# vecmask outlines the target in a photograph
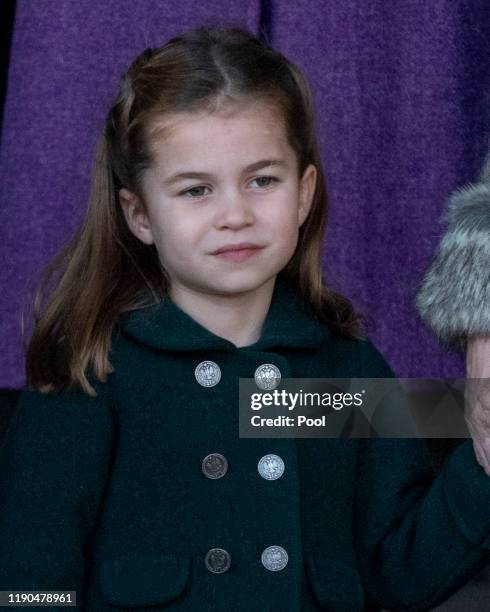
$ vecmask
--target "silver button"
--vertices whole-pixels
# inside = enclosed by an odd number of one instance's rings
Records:
[[[274,480],[280,478],[284,472],[285,467],[284,462],[281,457],[275,454],[269,454],[264,456],[259,460],[258,465],[258,471],[260,475],[265,479],[270,480]]]
[[[256,370],[254,376],[255,382],[258,387],[264,390],[272,390],[276,388],[279,384],[281,379],[281,373],[279,369],[273,364],[261,364]]]
[[[274,571],[279,571],[283,569],[288,563],[288,555],[285,549],[280,546],[270,546],[263,551],[261,558],[262,563],[267,570]]]
[[[221,548],[214,548],[209,550],[206,554],[205,559],[205,564],[208,570],[213,573],[218,574],[226,572],[229,568],[231,564],[231,558],[229,553],[225,550]]]
[[[221,376],[221,372],[219,366],[215,362],[211,361],[204,361],[199,363],[195,370],[195,376],[198,383],[205,387],[211,387],[216,385],[220,380]]]
[[[202,462],[202,470],[205,476],[211,479],[218,479],[225,475],[227,471],[228,467],[228,463],[226,458],[222,454],[216,453],[211,453],[204,458]]]

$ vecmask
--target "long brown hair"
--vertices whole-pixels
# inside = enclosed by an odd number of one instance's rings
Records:
[[[102,383],[113,370],[109,357],[112,336],[119,314],[152,305],[168,295],[169,279],[159,260],[155,245],[146,245],[137,239],[128,228],[118,198],[118,190],[124,186],[140,196],[143,172],[152,166],[151,144],[160,120],[165,114],[215,108],[230,101],[251,98],[268,100],[283,113],[289,142],[297,155],[300,178],[310,163],[317,167],[317,183],[309,216],[300,228],[297,249],[283,273],[300,290],[315,313],[338,335],[347,338],[365,338],[364,316],[355,313],[349,300],[327,287],[322,274],[322,245],[327,224],[328,202],[325,180],[315,135],[313,101],[308,83],[301,71],[281,54],[240,27],[200,27],[173,38],[161,47],[143,51],[121,77],[119,92],[108,114],[96,148],[87,213],[78,231],[45,268],[34,297],[34,331],[27,350],[26,367],[28,385],[45,393],[77,385],[90,395],[97,395],[87,376],[89,371]],[[54,287],[44,308],[41,302],[46,286],[55,277]]]

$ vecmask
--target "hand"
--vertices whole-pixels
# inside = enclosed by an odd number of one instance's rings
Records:
[[[473,446],[478,463],[484,468],[486,474],[490,477],[490,335],[469,336],[467,347],[467,357],[466,362],[467,378],[465,390],[465,420],[473,440]]]

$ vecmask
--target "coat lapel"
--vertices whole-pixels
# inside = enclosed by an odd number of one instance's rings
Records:
[[[214,334],[196,321],[166,296],[156,305],[146,308],[124,313],[120,316],[119,327],[128,335],[154,348],[173,351],[215,350],[234,351],[239,349],[231,342]],[[270,307],[263,326],[261,337],[255,344],[243,348],[249,350],[265,350],[277,347],[313,348],[319,346],[331,336],[327,326],[323,325],[307,306],[300,292],[285,279],[279,275],[276,280]]]

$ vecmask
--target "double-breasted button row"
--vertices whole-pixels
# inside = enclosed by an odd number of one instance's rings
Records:
[[[220,548],[212,548],[206,553],[204,561],[206,567],[211,573],[220,574],[228,571],[231,565],[231,556],[227,550]],[[286,567],[288,560],[288,555],[286,551],[283,547],[276,545],[267,547],[262,553],[261,558],[262,565],[267,569],[271,571],[279,571]]]
[[[255,370],[254,377],[255,383],[260,389],[267,390],[273,390],[279,385],[281,378],[281,371],[273,364],[262,364]],[[207,360],[199,363],[195,369],[195,377],[198,383],[205,387],[212,387],[218,384],[221,378],[221,371],[219,365],[213,361]]]
[[[266,480],[275,480],[281,477],[285,469],[285,464],[281,457],[275,454],[267,454],[260,459],[257,466],[259,475]],[[228,461],[221,453],[210,453],[202,461],[202,471],[205,476],[211,479],[218,479],[222,477],[227,473],[228,467]]]

